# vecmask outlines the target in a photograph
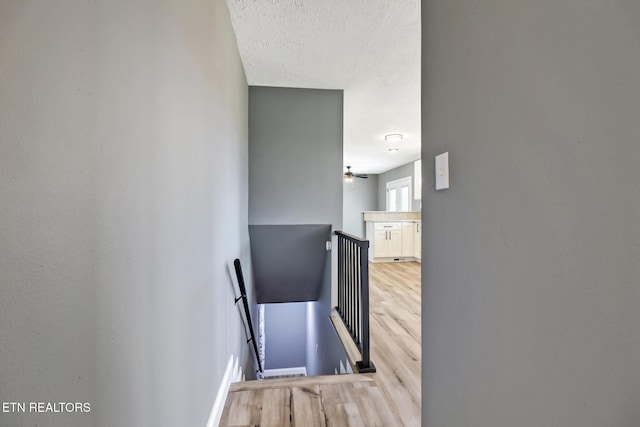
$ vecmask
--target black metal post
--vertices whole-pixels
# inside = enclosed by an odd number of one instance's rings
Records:
[[[369,314],[369,291],[368,256],[369,242],[365,240],[365,244],[361,245],[360,267],[361,275],[364,278],[361,282],[361,301],[363,318],[362,321],[362,335],[365,339],[362,339],[362,361],[357,363],[360,373],[375,372],[376,370],[370,359],[370,345]]]

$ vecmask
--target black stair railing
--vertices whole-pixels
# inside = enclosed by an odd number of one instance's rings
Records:
[[[255,337],[251,316],[247,299],[246,288],[239,258],[234,260],[234,265],[237,278],[241,295],[235,299],[235,303],[242,299],[250,336],[247,341],[247,343],[252,342],[254,351],[258,366],[258,372],[262,373],[263,371]]]
[[[335,309],[341,317],[353,340],[360,351],[362,359],[356,363],[360,373],[375,372],[375,367],[370,358],[369,302],[369,276],[368,261],[369,241],[340,231],[336,231],[338,243],[338,305]]]

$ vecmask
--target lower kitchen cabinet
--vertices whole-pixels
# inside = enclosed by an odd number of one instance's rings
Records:
[[[420,256],[419,250],[420,246],[420,224],[412,221],[399,221],[397,222],[367,222],[366,232],[367,238],[370,242],[369,256],[369,260],[376,262],[404,261],[419,260]]]

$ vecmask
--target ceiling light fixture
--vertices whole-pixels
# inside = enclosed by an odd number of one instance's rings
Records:
[[[395,142],[402,141],[403,137],[403,135],[398,133],[399,134],[391,134],[385,135],[385,141],[390,142]]]
[[[354,177],[357,178],[367,179],[369,175],[363,174],[356,174],[351,171],[351,166],[346,166],[347,170],[344,174],[344,181],[347,183],[352,183]]]

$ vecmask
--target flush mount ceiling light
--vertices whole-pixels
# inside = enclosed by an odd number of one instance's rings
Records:
[[[389,153],[394,154],[398,152],[400,150],[397,148],[389,148],[388,151]]]
[[[385,141],[390,142],[395,142],[402,141],[403,137],[403,135],[398,133],[399,134],[391,134],[385,135]]]

